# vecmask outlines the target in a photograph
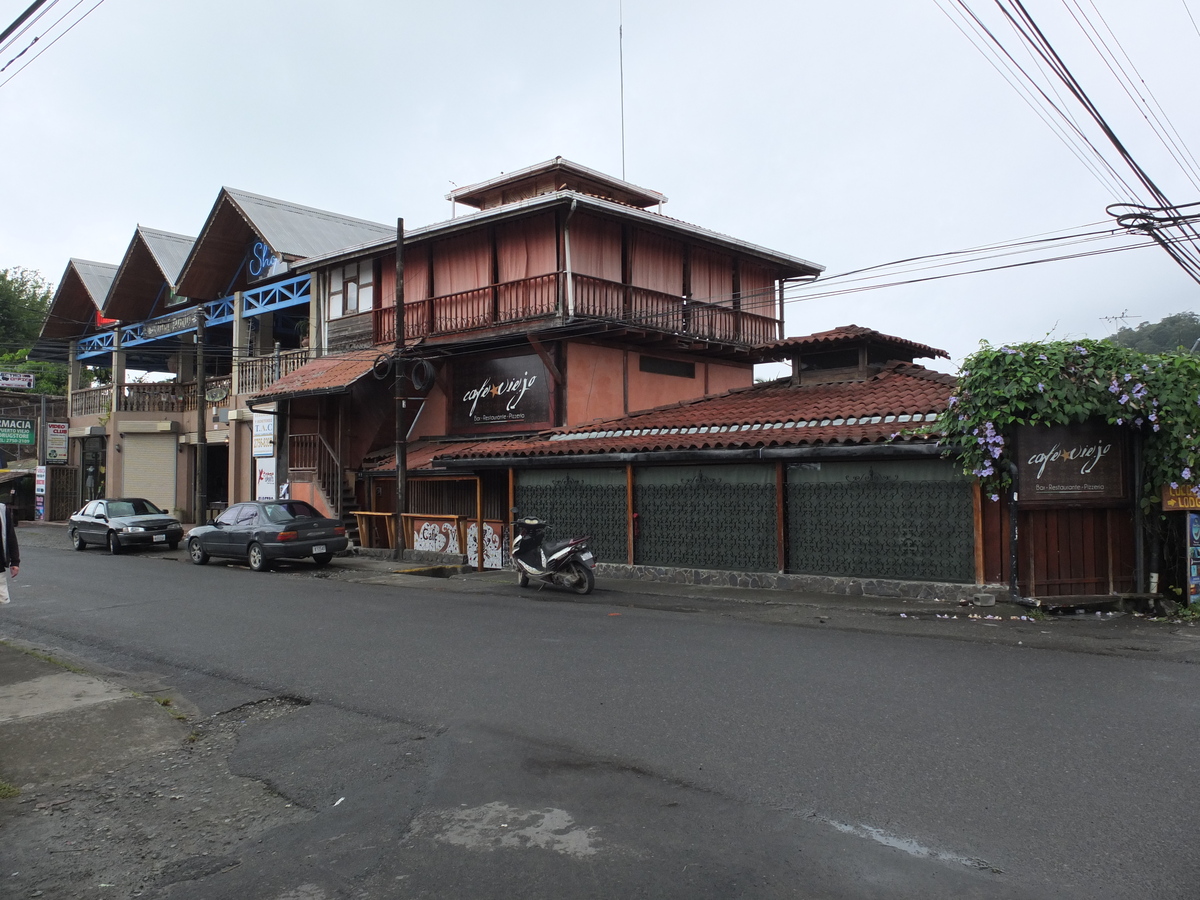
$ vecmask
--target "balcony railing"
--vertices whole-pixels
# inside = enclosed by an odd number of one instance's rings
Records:
[[[274,355],[241,359],[236,361],[239,393],[251,395],[259,393],[270,385],[299,368],[309,361],[310,354],[308,349],[281,352],[278,356]]]
[[[159,382],[161,383],[136,383],[122,385],[118,393],[118,407],[119,411],[138,412],[185,412],[197,410],[197,387],[195,383]]]
[[[101,387],[79,390],[72,392],[70,400],[71,417],[94,415],[102,415],[111,411],[113,392],[113,387],[110,385]]]
[[[686,299],[682,297],[583,275],[573,274],[574,317],[634,324],[650,329],[725,343],[754,345],[779,339],[781,333],[779,320],[722,305]],[[405,304],[405,339],[456,333],[554,315],[566,307],[561,299],[565,273],[553,273]],[[373,310],[376,343],[390,343],[395,341],[395,307]]]

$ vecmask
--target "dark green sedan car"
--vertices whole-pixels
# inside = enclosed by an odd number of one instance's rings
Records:
[[[342,521],[326,517],[307,502],[296,500],[243,502],[233,505],[214,520],[187,533],[187,549],[193,564],[204,565],[213,557],[245,559],[253,571],[266,571],[275,560],[312,558],[318,566],[327,565],[336,553],[346,549],[348,542]]]

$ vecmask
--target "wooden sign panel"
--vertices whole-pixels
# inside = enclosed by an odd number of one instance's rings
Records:
[[[1164,511],[1200,510],[1200,496],[1192,492],[1192,484],[1180,484],[1174,488],[1169,485],[1164,485],[1161,490],[1162,506]]]
[[[539,356],[531,354],[487,359],[464,359],[453,364],[450,422],[455,432],[522,431],[552,426],[550,379]]]
[[[1056,503],[1075,501],[1114,501],[1128,499],[1125,434],[1119,429],[1105,424],[1084,423],[1070,426],[1020,426],[1017,430],[1017,451],[1019,498],[1022,503]]]

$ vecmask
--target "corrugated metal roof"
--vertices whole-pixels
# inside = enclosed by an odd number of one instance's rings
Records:
[[[839,444],[928,441],[937,415],[945,409],[956,384],[956,377],[907,362],[896,362],[865,381],[795,386],[784,380],[731,391],[723,395],[666,406],[601,423],[546,433],[534,438],[482,442],[436,454],[434,459],[454,459],[559,456]]]
[[[372,240],[395,236],[396,227],[320,210],[227,187],[222,190],[237,207],[250,225],[276,253],[295,258],[308,258]]]
[[[154,258],[166,281],[173,286],[177,284],[182,267],[196,239],[194,236],[186,236],[138,225],[137,232],[144,241]]]
[[[78,274],[90,298],[98,311],[102,309],[109,290],[118,270],[118,266],[109,264],[72,258],[69,262],[69,267],[73,267]]]

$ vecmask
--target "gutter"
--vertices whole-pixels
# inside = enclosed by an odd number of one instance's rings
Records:
[[[537,456],[479,457],[463,459],[432,459],[434,465],[451,469],[497,467],[527,468],[540,467],[575,467],[595,465],[619,465],[665,463],[701,463],[779,460],[826,460],[833,461],[867,459],[918,459],[942,456],[942,447],[936,443],[888,445],[879,444],[844,446],[788,447],[769,447],[711,450],[691,450]]]

